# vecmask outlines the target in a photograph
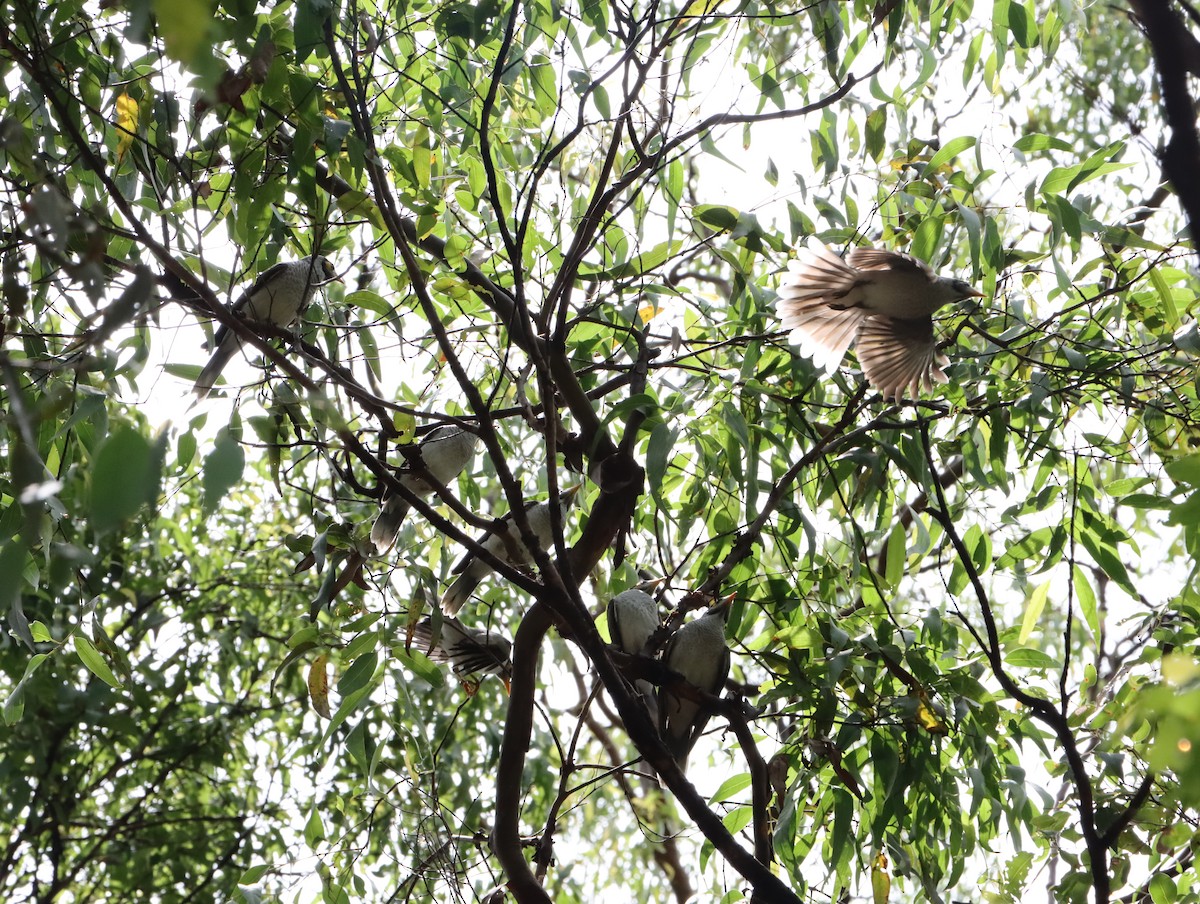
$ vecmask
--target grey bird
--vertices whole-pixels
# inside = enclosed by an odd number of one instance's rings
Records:
[[[703,615],[682,626],[669,640],[663,654],[663,662],[669,670],[677,673],[693,686],[714,695],[720,695],[730,668],[730,655],[725,639],[725,624],[734,596],[729,596],[712,607]],[[664,742],[681,769],[685,769],[688,756],[709,718],[709,714],[702,704],[678,695],[663,686],[659,692],[660,733]]]
[[[931,315],[943,305],[984,294],[963,280],[937,276],[926,263],[904,253],[861,247],[852,249],[845,260],[822,245],[808,247],[806,259],[795,265],[781,286],[777,311],[783,324],[819,366],[837,366],[850,345],[856,341],[859,360],[868,381],[888,399],[898,399],[948,379],[940,367],[949,361],[938,353]]]
[[[646,589],[655,585],[657,581],[637,585],[618,594],[609,601],[606,609],[609,632],[613,642],[624,652],[633,655],[646,654],[649,639],[660,624],[658,605]]]
[[[436,630],[431,619],[424,619],[415,626],[412,643],[432,660],[448,663],[455,675],[469,685],[478,683],[471,676],[498,675],[508,691],[511,685],[512,666],[511,659],[511,640],[498,633],[467,627],[455,618],[444,617]]]
[[[631,655],[650,655],[649,641],[660,624],[658,605],[646,590],[657,584],[658,580],[645,582],[618,594],[609,601],[606,609],[609,632],[613,643],[624,652]],[[658,721],[658,710],[653,685],[644,679],[638,679],[635,684],[637,692],[641,695],[654,722]]]
[[[322,255],[298,261],[278,263],[261,274],[255,281],[235,302],[231,309],[233,315],[251,322],[265,323],[282,328],[288,327],[297,321],[310,302],[316,288],[338,279],[332,263]],[[208,395],[223,370],[242,344],[236,333],[223,324],[216,331],[212,346],[214,351],[196,381],[194,391],[201,399]]]
[[[446,615],[452,616],[458,613],[480,583],[492,571],[492,567],[469,550],[453,569],[456,578],[443,594],[440,606]],[[476,541],[494,556],[515,565],[528,565],[534,560],[515,526],[510,513],[502,518],[498,527]],[[550,501],[526,505],[526,516],[531,530],[541,550],[546,550],[553,541]],[[580,487],[576,486],[560,494],[559,499],[560,512],[565,515]]]
[[[478,445],[478,436],[457,425],[444,423],[434,428],[407,454],[405,463],[399,470],[397,478],[403,487],[415,495],[424,497],[433,494],[436,484],[446,486],[460,474],[475,455]],[[409,508],[409,502],[398,494],[385,493],[381,511],[372,527],[371,540],[377,551],[382,552],[392,546]]]

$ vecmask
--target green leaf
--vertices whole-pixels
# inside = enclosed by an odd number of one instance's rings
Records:
[[[975,570],[980,575],[984,574],[992,567],[992,543],[990,535],[977,524],[972,524],[963,536],[963,541]]]
[[[132,516],[146,503],[156,498],[159,484],[159,469],[150,443],[139,432],[124,426],[108,438],[97,454],[91,477],[92,492],[91,505],[93,524],[98,531],[106,532],[115,528]]]
[[[194,67],[202,50],[211,53],[211,44],[208,39],[210,27],[213,20],[215,0],[152,0],[156,23],[161,34],[168,54],[186,68]]]
[[[652,493],[657,493],[661,486],[668,466],[673,448],[678,436],[678,429],[672,429],[664,421],[655,425],[651,432],[650,438],[647,446],[646,459],[647,479]]]
[[[337,690],[340,696],[347,697],[364,688],[373,679],[378,663],[378,654],[372,650],[358,657],[343,674],[337,683]]]
[[[325,829],[318,809],[314,807],[311,812],[304,829],[304,838],[309,847],[315,850],[320,843],[325,840],[326,836]]]
[[[731,799],[740,792],[751,785],[752,779],[749,773],[739,773],[725,780],[710,799],[710,803],[714,804],[723,802]]]
[[[296,52],[295,63],[303,63],[316,48],[324,44],[323,26],[333,11],[333,0],[297,0],[295,8],[294,35]]]
[[[241,447],[228,430],[222,430],[217,436],[212,452],[205,458],[203,466],[204,507],[206,511],[212,512],[231,489],[241,481],[245,465],[245,454]]]
[[[1053,136],[1037,133],[1031,133],[1023,136],[1014,143],[1014,149],[1026,153],[1035,151],[1054,150],[1069,152],[1076,150],[1070,142]]]
[[[1086,625],[1091,633],[1093,640],[1098,640],[1101,636],[1100,632],[1099,613],[1097,598],[1090,582],[1086,574],[1080,566],[1074,565],[1072,571],[1073,589]]]
[[[1148,888],[1153,904],[1174,904],[1178,899],[1178,890],[1174,881],[1169,875],[1160,872],[1155,874],[1150,880]]]
[[[24,704],[23,698],[26,685],[41,664],[48,658],[48,654],[34,654],[27,662],[22,677],[13,688],[4,704],[3,717],[5,724],[11,725],[20,720],[23,714]]]
[[[977,142],[977,138],[973,136],[959,136],[945,143],[934,155],[925,166],[925,171],[932,173],[948,163],[964,151],[975,146]]]
[[[1036,26],[1027,9],[1020,3],[1015,1],[1007,3],[1007,24],[1019,47],[1028,49],[1036,46],[1038,42],[1038,34]]]
[[[434,688],[440,688],[445,686],[446,682],[443,669],[418,650],[406,651],[401,647],[393,648],[394,655],[419,678]]]
[[[21,595],[27,581],[26,568],[33,568],[33,577],[37,577],[37,568],[33,563],[20,537],[15,537],[0,549],[0,614],[6,617],[14,632],[32,651],[34,642],[33,635],[29,628]],[[10,511],[16,512],[20,511],[15,505]]]
[[[702,223],[719,232],[731,232],[738,226],[739,212],[729,206],[711,205],[698,205],[693,210],[693,216]]]
[[[30,623],[30,630],[34,640],[40,642],[53,642],[53,638],[48,628],[40,621],[35,620]]]
[[[723,822],[726,828],[730,833],[735,834],[742,831],[751,822],[753,815],[752,807],[744,806],[735,808],[724,815]]]
[[[1168,475],[1177,483],[1186,484],[1193,487],[1200,487],[1200,454],[1191,454],[1165,463],[1165,469]]]
[[[1128,167],[1129,165],[1109,161],[1124,151],[1124,142],[1117,142],[1107,146],[1094,154],[1081,163],[1072,166],[1056,167],[1045,177],[1039,189],[1040,193],[1048,195],[1070,192],[1084,182]]]
[[[888,106],[881,106],[876,108],[868,115],[866,125],[866,141],[865,145],[867,153],[877,162],[881,160],[885,149],[886,126]]]
[[[893,590],[898,586],[905,572],[907,560],[907,536],[903,525],[897,520],[892,529],[886,547],[886,566],[884,578],[886,585]]]
[[[1022,646],[1028,641],[1045,607],[1050,587],[1050,581],[1046,581],[1034,589],[1026,605],[1018,641]]]
[[[602,280],[628,279],[640,276],[657,269],[680,251],[684,244],[682,240],[675,240],[659,244],[649,251],[637,255],[631,259],[602,269],[584,265],[580,265],[579,272],[580,277]]]
[[[270,868],[267,864],[260,864],[251,867],[244,871],[238,881],[238,885],[255,885],[269,872]]]
[[[1016,648],[1005,653],[1004,660],[1013,667],[1035,669],[1057,669],[1057,663],[1047,654],[1040,650],[1029,648]]]
[[[102,656],[88,639],[77,633],[73,636],[74,647],[81,661],[91,672],[114,688],[120,688],[121,685]]]

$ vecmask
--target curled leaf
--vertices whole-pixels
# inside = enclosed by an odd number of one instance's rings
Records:
[[[319,715],[327,720],[331,718],[329,700],[328,655],[321,654],[314,661],[310,667],[307,681],[311,702],[314,710]]]
[[[139,106],[137,101],[130,97],[127,92],[123,92],[115,101],[116,113],[117,113],[116,124],[119,131],[117,142],[117,154],[116,163],[119,168],[134,139],[137,130]]]

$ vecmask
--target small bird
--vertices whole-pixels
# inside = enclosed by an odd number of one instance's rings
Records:
[[[614,644],[627,654],[638,655],[645,653],[649,639],[660,624],[658,605],[646,590],[658,581],[641,584],[621,592],[610,600],[606,608],[609,632]]]
[[[434,492],[435,483],[446,486],[459,475],[475,455],[478,445],[478,436],[457,425],[443,424],[436,427],[421,440],[407,457],[397,476],[402,486],[414,495],[427,496]],[[372,527],[371,540],[379,553],[392,546],[409,508],[409,503],[399,494],[384,493],[381,511]]]
[[[717,696],[723,688],[730,667],[730,654],[725,641],[725,623],[734,596],[731,595],[710,608],[705,614],[681,627],[669,640],[663,654],[663,663],[670,670],[679,674],[691,685]],[[709,718],[709,714],[700,703],[674,694],[666,686],[659,690],[660,733],[664,742],[681,769],[685,769],[688,756]]]
[[[658,580],[645,582],[618,594],[609,601],[606,609],[609,632],[614,644],[625,653],[632,655],[650,655],[649,641],[660,624],[658,605],[646,590],[657,584]],[[654,722],[658,722],[658,712],[653,685],[644,679],[638,679],[635,684],[637,692],[641,695]]]
[[[441,608],[446,615],[452,616],[458,613],[479,584],[492,570],[491,566],[468,551],[453,569],[456,579],[444,593],[441,602]],[[510,513],[502,518],[498,527],[477,541],[494,556],[515,565],[527,565],[533,561],[532,556],[515,527]],[[526,514],[529,526],[541,549],[546,550],[553,541],[550,501],[526,504]],[[559,495],[560,512],[565,516],[581,486],[577,485]]]
[[[510,689],[512,672],[511,653],[512,641],[498,633],[467,627],[455,618],[446,617],[441,620],[440,629],[436,631],[431,619],[425,619],[416,625],[413,635],[413,643],[432,660],[449,663],[453,672],[468,685],[473,684],[470,676],[496,674],[505,685],[506,691]]]
[[[932,313],[948,303],[985,295],[965,281],[937,276],[927,264],[905,253],[862,247],[852,249],[845,261],[822,244],[808,247],[806,260],[794,266],[781,287],[778,311],[784,328],[798,332],[801,345],[819,366],[837,366],[850,345],[857,340],[858,356],[868,381],[888,399],[901,399],[907,389],[915,397],[919,388],[930,389],[934,382],[948,381],[940,366],[949,360],[939,354],[933,330]]]
[[[251,321],[286,328],[296,322],[308,305],[316,288],[338,279],[332,263],[322,255],[302,260],[279,263],[262,273],[231,307],[232,315]],[[206,398],[222,371],[242,344],[237,334],[223,324],[216,331],[213,342],[214,351],[197,379],[193,389],[200,398]]]

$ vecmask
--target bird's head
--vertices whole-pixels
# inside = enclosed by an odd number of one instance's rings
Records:
[[[314,261],[314,265],[310,273],[310,277],[309,281],[314,285],[322,285],[326,283],[335,281],[342,282],[333,264],[326,256],[317,256]]]
[[[718,618],[723,622],[728,618],[732,604],[736,598],[737,593],[731,593],[714,604],[704,613],[704,617],[709,617]]]
[[[953,293],[953,300],[960,300],[973,297],[985,297],[985,293],[975,288],[968,281],[961,279],[944,279],[942,281],[948,291]]]

